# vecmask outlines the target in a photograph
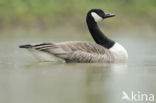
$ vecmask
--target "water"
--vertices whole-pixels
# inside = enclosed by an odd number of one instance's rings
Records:
[[[69,40],[91,40],[88,35],[79,34],[81,35],[70,33],[72,34],[64,33],[64,35],[58,32],[58,35],[53,35],[48,33],[43,35],[43,33],[37,34],[27,34],[22,32],[13,34],[8,36],[8,34],[2,34],[0,40],[0,46],[1,50],[0,55],[0,103],[122,103],[121,99],[123,90],[129,95],[131,91],[149,94],[153,94],[156,96],[156,60],[156,49],[155,47],[156,43],[154,33],[148,34],[148,35],[144,32],[133,31],[125,35],[124,34],[128,32],[118,33],[111,37],[119,42],[124,45],[128,51],[129,55],[129,59],[127,64],[117,64],[95,63],[90,64],[82,63],[73,63],[69,64],[58,62],[40,62],[36,61],[34,57],[27,51],[23,49],[19,49],[18,45],[26,43],[47,42],[53,41],[57,42]],[[141,103],[147,103],[145,100]]]

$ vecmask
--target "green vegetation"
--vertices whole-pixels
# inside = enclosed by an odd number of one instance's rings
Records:
[[[82,24],[83,24],[85,17],[87,11],[92,8],[100,8],[108,12],[112,12],[116,14],[117,14],[117,20],[112,24],[118,24],[118,21],[119,22],[124,25],[124,24],[133,25],[138,23],[143,24],[141,23],[146,23],[154,25],[156,25],[156,0],[0,0],[0,27],[3,28],[14,27],[18,26],[31,27],[36,26],[45,27],[49,27],[49,26],[54,24],[59,26],[61,24],[68,25],[68,23],[72,23],[77,25]]]

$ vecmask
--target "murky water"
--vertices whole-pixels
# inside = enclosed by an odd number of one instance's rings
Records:
[[[91,40],[91,38],[87,38],[88,34],[86,35],[76,35],[70,34],[62,36],[61,34],[55,35],[30,35],[20,36],[25,34],[20,34],[20,33],[9,37],[5,35],[1,36],[0,41],[0,103],[117,103],[126,102],[121,100],[122,95],[123,96],[122,92],[124,91],[130,96],[132,91],[140,95],[144,93],[148,94],[152,94],[156,95],[156,43],[154,34],[146,34],[138,32],[130,32],[125,35],[121,35],[117,34],[111,37],[122,44],[128,51],[129,55],[129,59],[127,64],[117,64],[95,63],[91,64],[79,63],[75,63],[69,64],[58,62],[37,62],[33,56],[27,51],[23,49],[19,49],[17,45],[28,43],[44,42],[57,41],[55,42],[70,40]],[[147,103],[146,101],[142,101],[142,103]]]

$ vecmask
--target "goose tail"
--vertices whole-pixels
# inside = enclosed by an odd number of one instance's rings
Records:
[[[40,61],[55,61],[56,59],[58,60],[62,59],[60,60],[64,59],[64,58],[66,55],[64,50],[56,45],[55,43],[44,43],[40,44],[32,45],[30,44],[20,45],[19,48],[23,48],[26,49],[32,53],[35,57],[36,58]],[[61,59],[58,59],[59,58]]]
[[[32,48],[32,45],[28,44],[24,45],[20,45],[19,48]]]

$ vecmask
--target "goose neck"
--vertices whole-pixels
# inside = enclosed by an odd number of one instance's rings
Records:
[[[115,43],[115,42],[107,37],[99,28],[97,24],[94,20],[90,19],[87,19],[87,23],[89,31],[91,34],[96,43],[102,46],[103,46],[108,49],[112,47]]]

